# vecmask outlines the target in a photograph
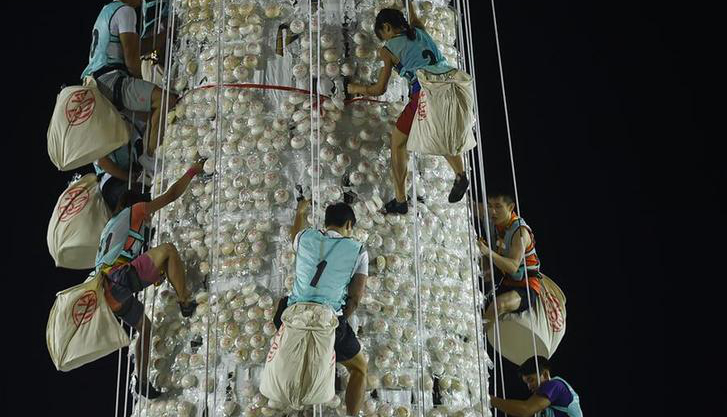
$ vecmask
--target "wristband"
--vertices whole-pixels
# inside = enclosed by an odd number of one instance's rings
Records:
[[[199,171],[197,171],[194,167],[190,167],[186,172],[184,175],[189,176],[190,179],[193,179],[198,173],[199,175]]]

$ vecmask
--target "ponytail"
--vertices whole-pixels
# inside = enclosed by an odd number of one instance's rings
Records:
[[[404,32],[409,40],[414,41],[416,38],[416,33],[414,28],[409,25],[409,23],[404,20],[402,27],[404,30]]]
[[[388,23],[390,25],[395,29],[400,29],[406,35],[408,39],[412,41],[416,39],[416,32],[414,28],[410,26],[403,14],[400,10],[387,8],[388,9],[382,9],[377,15],[374,27],[374,31],[377,37],[381,40],[380,32],[384,24]]]

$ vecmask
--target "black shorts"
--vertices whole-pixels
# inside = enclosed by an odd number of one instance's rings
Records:
[[[516,310],[511,313],[521,313],[528,310],[528,290],[530,293],[530,303],[533,308],[535,308],[535,304],[538,297],[538,293],[531,288],[517,287],[501,285],[497,290],[496,293],[497,296],[508,292],[513,291],[517,292],[521,299],[520,304]]]
[[[335,332],[335,337],[334,348],[336,356],[336,362],[342,362],[350,360],[360,352],[361,346],[353,330],[346,319],[342,316],[338,316],[339,324]],[[283,312],[287,307],[288,297],[286,296],[279,301],[273,320],[274,324],[278,330],[282,324],[282,316]]]

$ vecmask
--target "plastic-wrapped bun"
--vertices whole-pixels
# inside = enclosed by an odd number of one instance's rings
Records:
[[[340,200],[341,196],[342,198],[342,193],[340,187],[334,186],[330,186],[326,189],[326,193],[327,197],[330,201],[335,201]]]
[[[322,146],[324,147],[321,147],[319,155],[322,160],[329,162],[333,160],[336,156],[334,150],[330,147],[326,146]]]
[[[404,406],[400,406],[395,409],[394,416],[397,417],[410,417],[411,413],[408,407]]]
[[[197,379],[195,375],[193,374],[187,374],[182,378],[181,382],[181,386],[184,388],[191,388],[197,385]]]
[[[294,149],[299,149],[303,148],[306,144],[306,141],[304,137],[300,136],[293,136],[291,139],[291,147]]]
[[[326,62],[333,62],[337,61],[340,57],[340,55],[338,51],[334,49],[326,49],[323,54],[323,57]]]
[[[329,145],[334,146],[338,146],[342,143],[339,137],[333,133],[328,133],[326,136],[326,141]]]
[[[350,62],[344,62],[341,67],[341,71],[342,75],[348,77],[352,76],[355,73],[356,69],[356,65]]]
[[[305,23],[302,20],[298,19],[294,19],[290,24],[289,26],[291,31],[292,32],[296,34],[300,34],[304,31],[305,27]]]
[[[357,171],[357,172],[352,173],[350,176],[350,183],[356,186],[361,185],[365,180],[366,176],[362,173]]]
[[[210,174],[214,173],[215,171],[215,166],[216,162],[213,157],[209,159],[204,162],[204,169],[205,173]]]
[[[350,156],[344,153],[341,153],[336,156],[336,163],[344,167],[344,168],[349,166],[351,164],[351,160]]]
[[[274,19],[280,16],[281,12],[281,8],[279,4],[270,4],[265,6],[264,11],[265,16],[270,19]]]

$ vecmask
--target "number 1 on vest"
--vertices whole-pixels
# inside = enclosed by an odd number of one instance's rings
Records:
[[[313,277],[310,283],[311,287],[316,287],[323,272],[327,264],[327,260],[323,260],[318,264],[316,268],[316,272]]]

